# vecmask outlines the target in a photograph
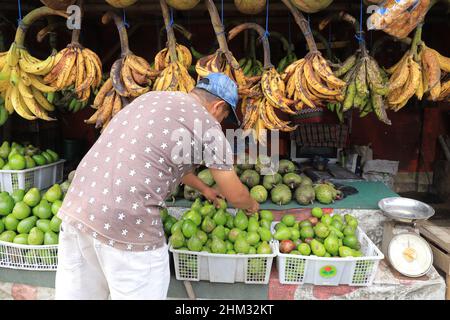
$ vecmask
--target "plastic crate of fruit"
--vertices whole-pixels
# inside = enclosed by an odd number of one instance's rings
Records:
[[[283,284],[307,284],[336,286],[343,284],[354,286],[368,286],[372,284],[374,278],[378,268],[379,262],[384,259],[384,255],[362,230],[358,227],[355,234],[359,241],[360,247],[361,257],[321,257],[313,255],[288,254],[280,252],[280,242],[274,241],[275,252],[277,255],[277,267],[279,274],[279,281]]]
[[[19,189],[27,190],[33,187],[35,187],[41,190],[45,189],[53,185],[53,184],[62,182],[63,178],[63,169],[65,160],[62,159],[55,162],[33,168],[21,170],[0,170],[0,191],[12,192]]]
[[[15,269],[30,270],[47,271],[56,270],[57,264],[58,245],[23,245],[1,241],[0,242],[0,267]]]
[[[180,250],[174,249],[171,245],[170,250],[173,254],[176,276],[177,280],[199,281],[204,280],[212,282],[227,283],[243,282],[247,284],[267,284],[269,280],[273,259],[276,255],[274,250],[274,246],[271,242],[272,254],[216,254],[205,252],[193,252],[185,250]]]

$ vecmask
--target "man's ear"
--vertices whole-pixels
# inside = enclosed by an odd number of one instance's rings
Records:
[[[215,102],[212,107],[212,109],[214,114],[218,114],[222,111],[225,106],[225,101],[221,100],[220,100],[216,102]]]

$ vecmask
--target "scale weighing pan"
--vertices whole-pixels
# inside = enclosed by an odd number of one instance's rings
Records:
[[[434,215],[435,211],[431,206],[422,202],[412,199],[400,197],[392,197],[388,198],[385,198],[379,201],[378,205],[381,210],[389,217],[395,220],[409,223],[415,220],[426,220]]]

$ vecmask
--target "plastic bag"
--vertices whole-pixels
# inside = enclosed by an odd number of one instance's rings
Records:
[[[378,29],[376,30],[381,30],[397,38],[401,39],[407,37],[410,32],[415,29],[418,24],[422,22],[429,8],[430,0],[388,0],[368,18],[368,26],[369,30]]]

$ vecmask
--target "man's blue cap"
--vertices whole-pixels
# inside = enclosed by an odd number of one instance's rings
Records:
[[[235,82],[230,78],[226,75],[222,73],[210,73],[209,75],[199,80],[195,88],[197,88],[205,90],[223,100],[229,104],[233,112],[228,118],[239,125],[241,124],[236,113],[236,110],[239,98],[238,95],[238,88]]]

